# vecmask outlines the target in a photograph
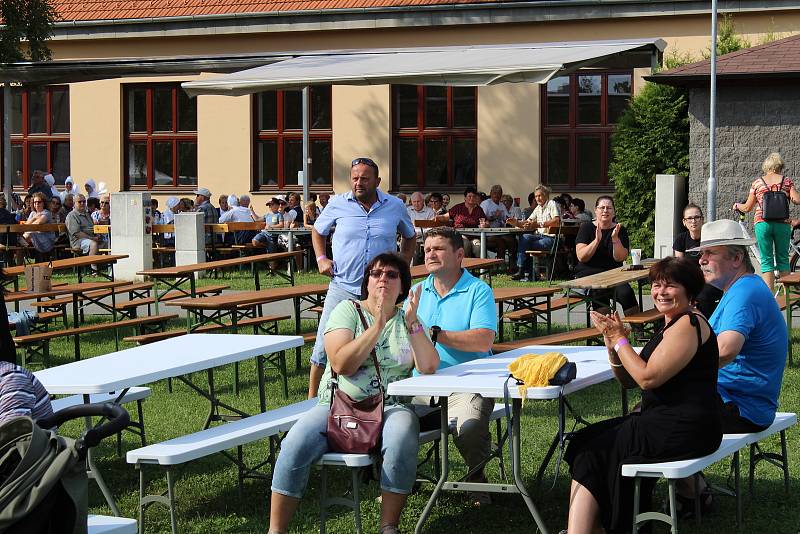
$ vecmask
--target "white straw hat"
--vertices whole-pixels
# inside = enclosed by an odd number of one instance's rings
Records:
[[[706,223],[702,227],[700,245],[686,251],[688,252],[698,252],[709,247],[731,245],[748,246],[756,243],[756,239],[749,237],[741,226],[735,221],[728,219],[723,219]]]

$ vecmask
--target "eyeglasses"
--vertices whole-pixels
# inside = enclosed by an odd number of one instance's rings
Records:
[[[389,280],[394,280],[399,279],[400,275],[399,271],[393,270],[372,269],[369,273],[370,277],[376,279],[380,279],[384,274]]]
[[[369,166],[373,168],[378,172],[378,167],[376,163],[372,159],[364,157],[359,157],[352,160],[351,164],[351,168],[357,165],[362,164]]]
[[[100,202],[101,205],[107,205],[111,203],[107,201],[106,201],[104,202]]]
[[[37,200],[33,201],[33,204],[44,204],[45,202],[40,200]]]
[[[696,216],[684,217],[683,220],[688,221],[694,221],[701,220],[704,218],[701,214],[700,216]]]

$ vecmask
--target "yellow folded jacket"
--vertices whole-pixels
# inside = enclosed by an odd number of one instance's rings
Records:
[[[542,354],[524,354],[509,364],[508,369],[514,377],[524,382],[518,386],[519,392],[524,404],[526,397],[528,387],[541,387],[549,385],[549,381],[553,378],[558,371],[568,360],[562,353],[556,352],[549,352]]]

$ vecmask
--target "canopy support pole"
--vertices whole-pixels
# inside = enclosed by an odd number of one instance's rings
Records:
[[[310,103],[309,92],[309,86],[305,85],[302,91],[302,110],[303,128],[302,137],[303,153],[302,174],[303,172],[302,206],[305,222],[305,205],[308,200],[309,194],[309,181],[310,177],[309,173],[310,163],[309,145],[310,141],[309,136],[310,118],[309,107]]]
[[[707,206],[706,221],[715,221],[717,218],[717,185],[715,159],[716,137],[716,104],[717,100],[716,87],[716,76],[717,68],[716,64],[717,54],[717,0],[712,0],[711,54],[710,59],[710,95],[709,118],[709,169]]]
[[[3,87],[3,150],[4,157],[3,172],[3,189],[7,203],[7,209],[12,212],[16,209],[12,204],[12,159],[10,135],[11,131],[10,116],[12,104],[11,93],[11,84],[7,81]]]

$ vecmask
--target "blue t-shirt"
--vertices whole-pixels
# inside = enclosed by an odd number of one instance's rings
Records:
[[[496,332],[497,324],[497,313],[492,290],[486,283],[470,274],[467,270],[462,269],[462,275],[456,284],[446,296],[440,297],[433,284],[433,275],[416,285],[422,287],[417,314],[420,321],[427,327],[438,325],[442,330],[453,331],[464,331],[472,329],[488,329]],[[490,352],[461,351],[437,342],[436,347],[440,357],[440,369],[476,359],[489,356]]]
[[[280,212],[275,213],[269,212],[264,216],[265,224],[269,225],[283,224],[283,214]]]
[[[717,335],[725,331],[737,331],[746,338],[740,353],[733,361],[719,370],[718,379],[718,391],[724,402],[733,402],[739,409],[741,415],[757,425],[768,426],[773,422],[778,402],[787,354],[788,338],[786,323],[774,297],[767,286],[759,276],[752,274],[739,277],[724,294],[710,320],[710,324]]]
[[[342,288],[354,294],[360,294],[365,267],[374,257],[387,252],[397,252],[397,233],[406,238],[415,238],[415,230],[405,206],[401,200],[377,189],[377,200],[368,211],[364,209],[354,196],[352,191],[333,197],[314,223],[314,228],[319,234],[327,236],[335,224],[336,228],[332,240],[332,247],[334,266],[334,281]]]

